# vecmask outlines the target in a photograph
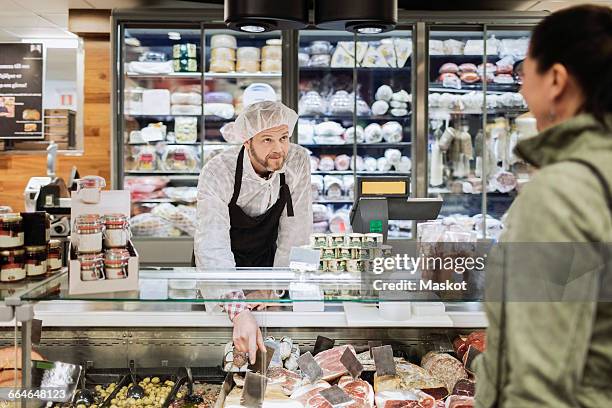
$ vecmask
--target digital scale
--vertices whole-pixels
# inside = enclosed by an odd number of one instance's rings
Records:
[[[389,220],[405,220],[422,221],[436,219],[440,211],[443,202],[442,198],[410,198],[410,178],[406,176],[358,176],[355,200],[350,217],[353,231],[359,233],[383,233],[385,242],[387,241]]]

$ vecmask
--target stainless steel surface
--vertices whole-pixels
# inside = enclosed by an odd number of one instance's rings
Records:
[[[414,34],[413,72],[413,114],[412,161],[413,165],[412,174],[412,197],[427,197],[428,177],[428,170],[427,166],[428,160],[428,91],[429,65],[428,28],[425,23],[420,22],[415,25]]]

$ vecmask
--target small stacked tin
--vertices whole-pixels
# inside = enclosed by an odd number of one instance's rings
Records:
[[[311,247],[321,251],[320,271],[325,272],[340,273],[344,272],[355,273],[360,273],[370,268],[371,261],[377,257],[382,256],[383,238],[383,234],[371,233],[366,234],[354,233],[346,234],[336,233],[331,234],[315,234],[311,235]]]

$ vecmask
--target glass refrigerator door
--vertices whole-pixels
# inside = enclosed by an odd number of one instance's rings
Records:
[[[126,23],[123,27],[122,56],[119,68],[120,99],[119,128],[118,136],[123,144],[123,176],[120,186],[132,192],[132,231],[136,237],[173,237],[193,234],[195,218],[196,187],[199,172],[202,164],[200,135],[202,123],[201,31],[199,25],[170,25],[156,24],[155,27]]]
[[[277,31],[259,34],[247,34],[225,29],[213,29],[205,28],[204,32],[205,36],[204,109],[204,163],[222,149],[239,144],[236,140],[224,140],[220,130],[226,123],[233,121],[243,108],[243,93],[248,86],[254,84],[265,84],[270,86],[272,90],[268,97],[281,101],[282,52],[281,41],[281,32]]]
[[[350,232],[350,211],[354,197],[354,187],[357,175],[409,175],[411,169],[410,152],[411,72],[410,68],[412,47],[411,31],[396,31],[382,35],[357,36],[344,32],[306,30],[300,32],[299,49],[299,104],[298,143],[311,151],[311,160],[314,224],[313,232]],[[394,222],[390,227],[390,237],[409,236],[411,224]]]
[[[440,215],[448,226],[455,224],[479,237],[497,238],[501,230],[501,218],[514,197],[514,188],[509,180],[510,148],[506,118],[526,111],[513,65],[504,56],[502,43],[495,33],[489,33],[485,44],[483,31],[479,29],[472,31],[445,31],[436,29],[431,31],[429,47],[430,61],[429,116],[430,121],[429,144],[429,196],[443,196],[444,202]],[[484,130],[483,123],[489,123]],[[500,33],[504,38],[507,33]]]

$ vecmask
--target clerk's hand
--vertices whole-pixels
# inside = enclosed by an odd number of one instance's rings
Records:
[[[233,319],[233,342],[236,350],[240,352],[248,352],[251,365],[255,363],[257,349],[259,348],[262,351],[266,351],[261,331],[254,316],[249,310],[244,310]]]

